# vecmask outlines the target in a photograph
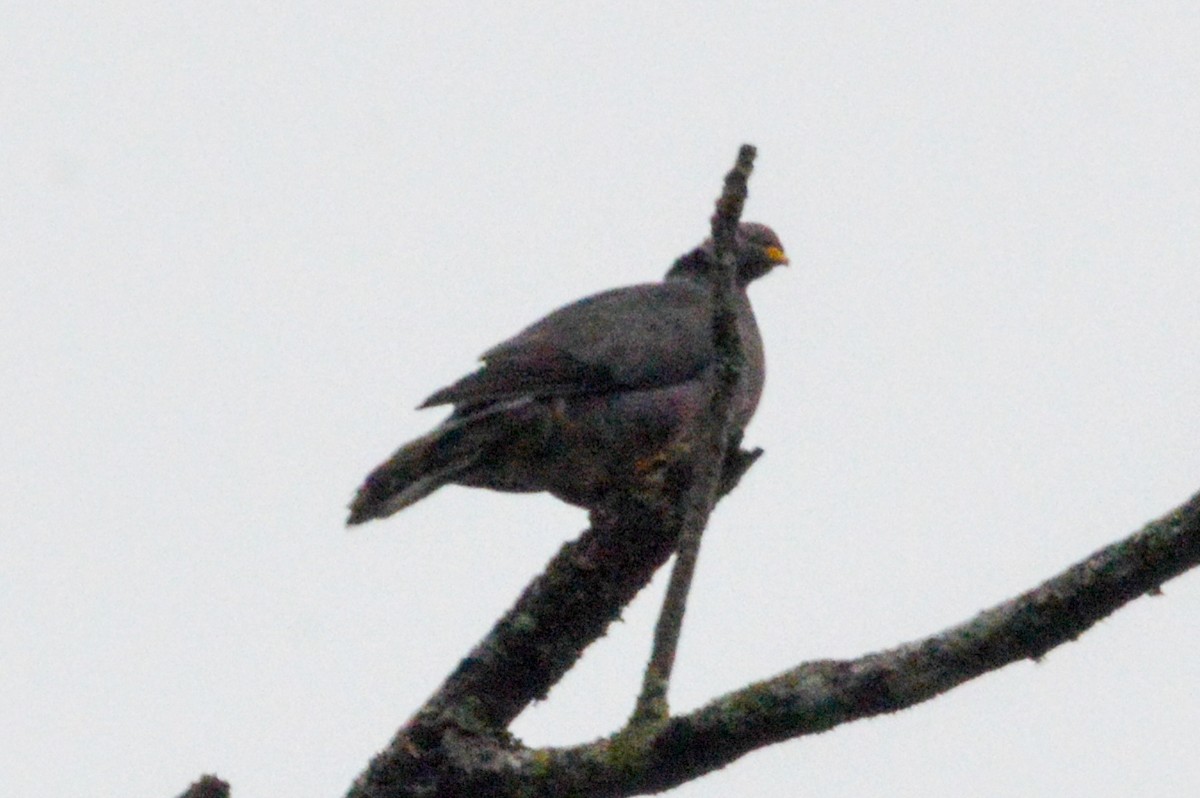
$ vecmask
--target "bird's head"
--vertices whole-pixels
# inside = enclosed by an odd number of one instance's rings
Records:
[[[777,235],[771,228],[763,224],[743,221],[738,227],[735,238],[737,283],[743,287],[767,273],[777,266],[789,264],[789,260]],[[715,244],[710,237],[695,250],[679,258],[668,273],[667,278],[690,278],[707,277],[714,262]]]
[[[789,261],[779,237],[770,227],[760,223],[746,222],[740,224],[736,234],[737,256],[737,280],[742,286],[764,275],[777,266],[787,265]]]

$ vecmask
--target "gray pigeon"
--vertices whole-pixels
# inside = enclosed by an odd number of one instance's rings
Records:
[[[389,516],[449,483],[514,492],[546,491],[571,504],[590,508],[611,490],[635,484],[653,471],[671,447],[682,443],[707,404],[713,363],[711,281],[714,264],[712,239],[677,260],[662,282],[608,290],[567,305],[484,353],[482,368],[430,396],[420,407],[453,404],[452,414],[431,432],[407,444],[367,476],[350,506],[349,525]],[[758,403],[764,376],[762,342],[745,289],[750,282],[788,261],[777,235],[763,224],[741,223],[736,236],[737,273],[735,297],[739,329],[749,364],[734,403],[737,430],[747,425]]]

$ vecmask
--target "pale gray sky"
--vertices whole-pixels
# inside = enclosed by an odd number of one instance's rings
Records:
[[[605,287],[656,279],[675,256],[701,239],[723,175],[743,140],[761,149],[746,216],[775,226],[795,264],[752,288],[769,358],[768,390],[747,438],[768,453],[717,514],[704,546],[672,695],[680,710],[805,659],[853,656],[938,630],[1030,586],[1180,502],[1200,487],[1200,12],[1194,4],[603,4],[362,3],[44,4],[0,5],[0,292],[3,479],[0,483],[0,794],[173,796],[203,771],[230,779],[239,798],[337,795],[586,517],[550,498],[447,489],[393,519],[346,533],[343,507],[367,469],[441,416],[412,409],[426,394],[471,369],[476,354],[559,304]],[[759,752],[676,793],[681,796],[1194,796],[1200,778],[1193,745],[1200,722],[1200,577],[1188,574],[1038,664],[1017,664],[916,709]],[[612,732],[630,712],[663,583],[661,575],[573,673],[515,726],[529,744],[574,743]]]

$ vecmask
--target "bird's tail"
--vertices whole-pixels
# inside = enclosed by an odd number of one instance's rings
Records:
[[[416,502],[453,480],[477,461],[489,437],[475,420],[452,417],[433,431],[405,445],[368,475],[349,506],[350,512],[347,525],[355,525],[377,518],[387,517]]]

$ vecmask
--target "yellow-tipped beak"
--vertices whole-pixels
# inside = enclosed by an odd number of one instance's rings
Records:
[[[771,246],[766,248],[765,252],[770,262],[776,265],[786,265],[790,263],[789,259],[783,249],[779,247]]]

